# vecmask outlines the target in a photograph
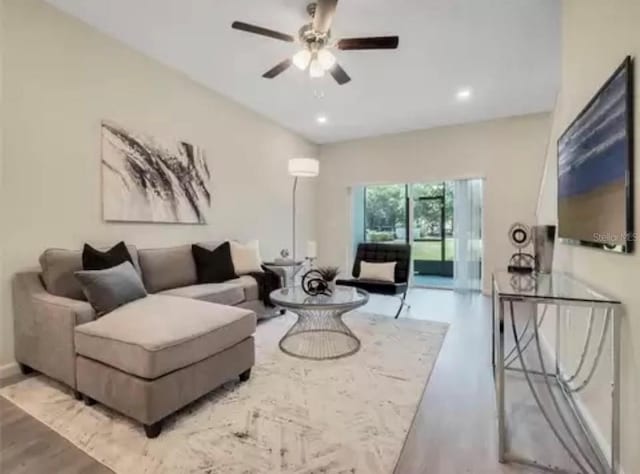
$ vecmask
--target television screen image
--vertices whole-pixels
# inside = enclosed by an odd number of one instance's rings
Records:
[[[558,141],[558,205],[559,237],[579,243],[622,252],[631,252],[633,236],[632,207],[632,156],[633,152],[632,95],[632,62],[628,57],[565,132]]]

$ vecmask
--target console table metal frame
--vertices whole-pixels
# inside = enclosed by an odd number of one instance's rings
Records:
[[[622,313],[620,302],[603,297],[588,301],[558,296],[545,297],[501,291],[492,274],[492,362],[497,395],[499,459],[501,463],[514,462],[556,472],[568,472],[555,466],[551,466],[529,459],[510,451],[508,445],[505,404],[505,371],[513,371],[523,374],[533,397],[545,420],[556,438],[576,465],[580,473],[619,473],[620,441],[620,318]],[[578,365],[572,375],[568,377],[564,374],[559,359],[561,338],[557,336],[554,351],[555,368],[553,372],[547,371],[540,345],[539,328],[549,304],[559,307],[556,318],[556,335],[560,330],[561,310],[563,306],[579,306],[592,308],[583,348]],[[609,327],[612,339],[611,424],[611,451],[607,458],[596,441],[572,395],[588,385],[598,365]],[[592,340],[594,314],[599,310],[604,310],[604,321],[591,366],[578,386],[573,385],[582,371]],[[575,440],[576,436],[561,409],[549,382],[555,383],[568,406],[570,415],[586,441],[586,447]],[[558,416],[554,419],[541,402],[539,395],[532,382],[532,375],[541,376]],[[518,329],[515,322],[514,306],[515,302],[531,304],[532,308],[524,328]],[[533,342],[542,371],[529,369],[522,352]],[[505,331],[509,325],[513,334],[514,344],[505,358]],[[511,325],[506,319],[506,307],[509,311]],[[520,363],[520,367],[510,366],[516,360]],[[542,314],[538,313],[538,305],[543,305]],[[505,365],[505,359],[512,359]],[[565,429],[559,430],[559,425]]]

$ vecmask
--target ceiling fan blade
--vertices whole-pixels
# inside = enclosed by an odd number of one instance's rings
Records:
[[[397,49],[399,42],[398,36],[384,36],[382,37],[348,38],[339,40],[337,44],[338,49],[343,50],[356,50],[379,49]]]
[[[338,84],[341,85],[348,83],[351,79],[350,77],[340,65],[336,63],[329,71]]]
[[[266,78],[271,79],[277,76],[283,72],[291,66],[292,61],[289,57],[274,67],[263,74],[262,77]]]
[[[294,37],[290,35],[258,26],[238,21],[234,21],[232,24],[232,28],[235,29],[255,34],[265,36],[276,39],[288,42],[294,42]]]
[[[316,8],[313,20],[313,28],[316,32],[323,33],[328,32],[331,26],[336,9],[338,0],[318,0],[316,4]]]

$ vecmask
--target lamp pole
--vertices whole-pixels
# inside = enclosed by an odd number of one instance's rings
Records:
[[[294,158],[289,160],[288,165],[289,174],[294,177],[292,193],[292,256],[294,263],[296,259],[296,196],[298,181],[298,177],[303,177],[312,178],[318,176],[319,172],[319,163],[317,159],[309,158]]]
[[[292,256],[294,263],[296,260],[296,195],[298,179],[298,176],[295,176],[294,179],[292,195]]]

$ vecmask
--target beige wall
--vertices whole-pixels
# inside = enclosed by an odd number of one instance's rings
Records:
[[[350,234],[351,230],[348,187],[359,184],[421,182],[466,178],[485,178],[484,197],[484,290],[488,291],[491,271],[496,268],[505,268],[513,250],[507,239],[508,228],[515,221],[534,222],[537,197],[542,173],[550,123],[548,114],[533,115],[377,137],[325,146],[321,150],[322,170],[318,185],[317,213],[320,262],[336,264],[350,271]]]
[[[563,21],[562,87],[556,108],[552,137],[552,144],[627,55],[636,56],[635,73],[635,136],[640,138],[640,103],[637,98],[640,93],[640,70],[637,62],[640,57],[640,3],[636,0],[564,0]],[[560,244],[556,247],[555,270],[568,271],[605,292],[621,299],[627,310],[622,325],[622,465],[627,474],[640,472],[640,451],[638,447],[640,436],[640,323],[637,316],[640,311],[640,292],[637,287],[640,273],[640,249],[632,255],[615,255],[597,250]],[[604,369],[597,374],[594,386],[583,394],[582,400],[605,443],[608,442],[609,371]],[[556,177],[557,156],[555,146],[550,146],[548,155],[545,178],[540,195],[538,215],[539,222],[555,224],[557,220],[556,191]],[[572,348],[573,360],[570,356],[565,364],[572,368],[584,335],[585,325],[575,318],[572,326],[562,333],[574,336],[561,338],[561,346]],[[636,166],[635,218],[636,230],[640,221],[640,194],[637,187],[640,182],[640,167]],[[550,341],[555,339],[554,327],[545,327],[545,334]],[[640,155],[636,145],[635,160],[637,165]],[[603,362],[607,363],[611,360],[606,356]]]
[[[185,77],[131,50],[37,0],[5,0],[3,43],[5,47],[4,106],[7,119],[5,133],[2,201],[8,204],[2,223],[2,245],[5,274],[2,283],[1,343],[0,366],[12,361],[12,320],[8,275],[36,265],[39,254],[49,246],[78,248],[85,241],[106,245],[123,239],[139,246],[158,246],[215,238],[261,239],[264,257],[274,257],[279,249],[290,246],[290,199],[292,180],[287,174],[287,159],[296,156],[316,156],[315,146],[269,121],[196,84]],[[106,224],[101,219],[100,164],[100,123],[104,118],[142,132],[184,139],[205,148],[212,173],[213,204],[207,217],[209,225]],[[314,181],[305,181],[300,187],[299,249],[313,235]]]

